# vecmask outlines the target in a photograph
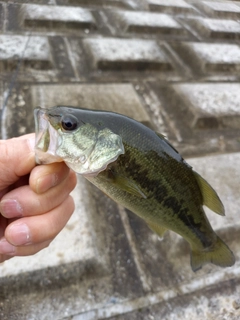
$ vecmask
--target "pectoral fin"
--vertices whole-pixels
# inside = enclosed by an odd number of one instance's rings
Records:
[[[163,238],[165,231],[167,231],[167,229],[166,228],[159,225],[155,223],[149,222],[147,222],[148,227],[161,238]]]
[[[155,132],[159,138],[164,139],[166,140],[166,136],[158,132]]]
[[[169,145],[175,152],[179,154],[179,153],[171,143],[167,140],[166,136],[165,136],[162,134],[158,132],[155,132],[160,139],[165,141],[165,143]]]
[[[114,178],[114,182],[118,187],[127,192],[138,197],[146,199],[147,197],[142,190],[138,187],[136,183],[125,177],[121,176],[115,176]]]
[[[109,170],[105,176],[102,176],[102,178],[106,179],[108,182],[114,185],[120,189],[131,194],[140,198],[142,198],[146,199],[148,197],[147,196],[141,188],[133,181],[129,179],[128,178],[118,174],[117,173]]]
[[[202,178],[199,174],[194,171],[193,172],[200,188],[203,198],[203,204],[216,213],[223,216],[225,215],[225,212],[224,207],[221,201],[216,192],[209,184],[206,180]]]

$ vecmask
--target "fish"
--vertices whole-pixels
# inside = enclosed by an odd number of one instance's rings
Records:
[[[203,265],[210,263],[222,267],[234,266],[235,260],[234,254],[218,235],[214,231],[204,211],[203,204],[219,215],[225,215],[224,207],[218,195],[208,182],[193,169],[163,135],[154,131],[140,122],[121,114],[105,111],[91,110],[75,107],[60,105],[48,108],[37,107],[34,111],[34,115],[36,131],[35,154],[37,164],[45,164],[63,161],[74,171],[83,176],[116,202],[131,211],[144,220],[150,229],[162,238],[166,231],[170,230],[180,235],[189,243],[191,251],[190,262],[193,272],[201,269]]]

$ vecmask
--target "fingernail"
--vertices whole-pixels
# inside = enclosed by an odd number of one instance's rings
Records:
[[[55,172],[54,174],[50,174],[39,178],[37,180],[36,187],[37,185],[36,191],[37,189],[37,193],[43,193],[50,189],[51,188],[55,186],[56,186],[58,180],[58,176]]]
[[[7,218],[20,217],[23,215],[23,210],[21,206],[17,200],[13,199],[5,199],[0,202],[0,211],[3,216]]]
[[[1,254],[5,254],[14,255],[16,251],[16,249],[13,245],[8,242],[7,241],[5,238],[2,238],[0,241],[0,252]]]
[[[18,223],[16,222],[14,223],[8,227],[8,230],[9,238],[11,238],[11,243],[16,246],[24,245],[29,244],[31,243],[31,239],[30,232],[28,226],[24,223],[20,222]]]

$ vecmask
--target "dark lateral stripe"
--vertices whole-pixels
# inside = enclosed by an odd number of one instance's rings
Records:
[[[141,189],[147,191],[147,193],[152,194],[155,199],[160,203],[168,196],[168,192],[167,188],[164,184],[163,177],[155,179],[149,178],[149,167],[144,167],[141,163],[141,156],[139,153],[139,160],[133,157],[134,152],[131,153],[130,149],[125,148],[125,154],[119,158],[118,163],[119,166],[125,168],[126,174],[129,177],[138,184]],[[127,168],[125,166],[127,163]]]
[[[204,248],[210,247],[212,244],[212,240],[207,237],[207,235],[201,231],[202,227],[202,223],[196,223],[192,215],[189,211],[189,208],[185,207],[182,207],[181,202],[184,202],[182,201],[178,201],[175,197],[171,196],[169,197],[163,201],[163,205],[168,209],[172,209],[175,215],[181,220],[183,224],[191,230],[201,242]],[[204,220],[204,215],[203,218]]]

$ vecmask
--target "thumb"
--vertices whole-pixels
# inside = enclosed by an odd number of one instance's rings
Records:
[[[0,140],[0,191],[6,188],[11,185],[15,182],[22,176],[27,175],[33,168],[36,165],[35,162],[34,148],[35,134],[29,134],[17,138],[13,138],[8,140]]]

